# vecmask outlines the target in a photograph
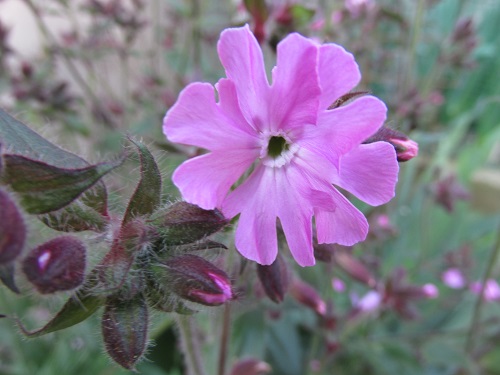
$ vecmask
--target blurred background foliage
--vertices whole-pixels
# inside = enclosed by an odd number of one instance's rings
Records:
[[[500,4],[495,0],[365,0],[269,1],[133,0],[5,0],[0,2],[0,105],[52,140],[93,160],[119,151],[126,133],[140,136],[154,149],[165,176],[165,191],[175,200],[179,195],[168,181],[177,164],[199,151],[167,143],[161,132],[161,119],[186,83],[199,80],[215,83],[224,73],[216,55],[216,41],[223,28],[249,23],[262,43],[269,67],[274,64],[274,46],[290,32],[297,31],[318,40],[339,43],[354,54],[364,77],[358,89],[368,90],[386,102],[389,108],[388,124],[419,142],[419,157],[401,166],[397,197],[383,208],[369,209],[358,202],[371,221],[370,239],[352,249],[339,249],[346,254],[303,270],[288,264],[291,281],[290,292],[280,305],[266,299],[251,263],[233,279],[242,296],[231,305],[231,326],[226,371],[239,359],[251,357],[267,362],[275,375],[329,374],[500,374],[500,291],[479,297],[477,283],[499,280],[500,183]],[[97,320],[91,319],[69,329],[34,340],[23,339],[11,320],[0,319],[0,374],[18,375],[67,373],[112,375],[125,373],[104,356]],[[153,318],[150,350],[137,370],[145,374],[184,374],[173,321],[159,314]],[[2,287],[0,291],[0,313],[19,316],[30,328],[42,326],[63,303],[64,297],[41,297],[33,292],[19,298]],[[230,309],[222,307],[196,314],[207,374],[217,374],[221,333]],[[12,34],[23,35],[24,22],[32,22],[39,44],[35,53],[25,53]],[[38,223],[30,223],[42,236],[51,237],[52,232]],[[462,282],[454,285],[446,275],[452,269]],[[128,190],[116,186],[116,200]],[[26,17],[13,22],[19,8]],[[422,293],[424,284],[436,286]],[[306,282],[318,295],[303,288]],[[33,247],[41,238],[29,238]],[[228,235],[222,240],[229,245],[232,238]],[[20,280],[22,290],[30,288]]]

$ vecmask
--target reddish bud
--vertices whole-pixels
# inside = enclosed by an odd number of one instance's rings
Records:
[[[143,298],[138,298],[132,301],[124,301],[110,296],[106,302],[105,310],[102,319],[102,331],[106,352],[110,355],[113,360],[126,369],[134,369],[134,365],[141,357],[146,347],[148,324],[148,308]]]
[[[243,359],[236,362],[233,366],[230,372],[230,375],[260,375],[272,372],[272,370],[269,364],[254,358],[246,358],[248,359]]]
[[[334,253],[334,260],[336,264],[350,276],[354,279],[358,281],[371,287],[375,287],[376,281],[374,277],[365,265],[355,258],[348,249],[344,248],[340,246],[336,246],[336,249]]]
[[[209,306],[218,306],[230,300],[234,297],[231,284],[226,273],[201,257],[193,255],[182,255],[163,262],[163,265],[167,267],[168,273],[167,278],[174,293],[187,300]]]
[[[219,210],[205,210],[195,205],[185,202],[178,202],[170,207],[165,211],[155,214],[150,221],[157,229],[163,243],[167,245],[178,245],[192,243],[202,239],[218,231],[228,224],[228,221]]]
[[[24,246],[26,234],[26,228],[21,213],[14,202],[10,197],[8,193],[0,189],[0,265],[3,264],[9,263],[20,255]]]
[[[418,143],[410,139],[403,133],[399,131],[383,126],[371,137],[363,143],[371,143],[379,141],[384,141],[389,143],[394,146],[397,156],[397,160],[400,162],[404,162],[410,160],[418,155]]]
[[[325,316],[327,311],[327,307],[325,302],[320,296],[318,292],[310,285],[300,280],[297,279],[292,283],[290,291],[293,297],[300,303],[314,310],[317,314],[321,316]]]
[[[83,283],[84,278],[86,251],[84,244],[78,238],[70,236],[61,236],[47,242],[32,250],[30,254],[24,259],[22,268],[28,279],[33,284],[40,293],[45,294],[73,289],[77,287]]]
[[[263,265],[257,264],[257,273],[260,281],[266,294],[273,302],[278,303],[282,302],[288,287],[288,274],[285,262],[279,254],[275,261],[270,265]]]

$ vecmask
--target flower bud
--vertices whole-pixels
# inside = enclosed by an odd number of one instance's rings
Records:
[[[350,276],[354,279],[373,288],[376,284],[376,280],[372,274],[365,265],[355,258],[348,249],[343,248],[337,245],[334,254],[334,260],[336,264]]]
[[[84,244],[78,238],[70,236],[61,236],[47,242],[34,249],[23,261],[22,268],[28,279],[36,288],[40,293],[45,294],[68,290],[75,288],[82,284],[84,278],[86,251]]]
[[[276,260],[270,265],[263,265],[257,264],[257,273],[260,281],[266,294],[273,302],[278,303],[282,302],[288,287],[288,277],[286,265],[282,257],[278,254]]]
[[[9,263],[20,255],[24,246],[26,234],[26,228],[21,213],[14,202],[10,197],[8,193],[0,189],[0,265]]]
[[[327,311],[327,307],[325,302],[320,296],[318,292],[310,285],[298,279],[293,281],[290,291],[293,297],[300,303],[314,310],[317,314],[321,316],[325,316]]]
[[[234,296],[231,284],[229,278],[226,273],[204,259],[198,256],[188,254],[176,257],[163,262],[167,269],[167,282],[171,285],[172,291],[182,298],[194,302],[209,306],[218,306],[232,299]]]
[[[387,142],[394,146],[397,156],[397,160],[400,162],[404,162],[410,160],[418,155],[418,143],[410,139],[403,133],[399,131],[383,126],[372,136],[364,142],[365,144],[370,143],[381,141]]]
[[[178,245],[192,243],[212,234],[218,231],[228,224],[228,220],[217,210],[205,210],[195,205],[185,202],[178,202],[170,207],[165,211],[155,214],[151,222],[157,229],[163,243],[170,245]]]
[[[246,358],[248,359],[243,359],[236,362],[233,366],[231,370],[230,375],[260,375],[272,372],[272,370],[269,364],[260,360],[252,358]]]

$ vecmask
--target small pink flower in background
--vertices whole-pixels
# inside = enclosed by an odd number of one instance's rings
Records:
[[[170,141],[207,149],[209,153],[187,160],[174,172],[173,180],[186,201],[207,209],[220,208],[228,219],[240,215],[236,233],[235,246],[243,256],[264,265],[272,264],[278,252],[276,220],[279,219],[292,255],[301,267],[315,264],[312,242],[312,219],[314,215],[318,243],[336,243],[349,246],[365,239],[368,231],[367,219],[332,184],[349,191],[368,204],[376,206],[388,202],[394,195],[398,172],[398,164],[393,146],[385,142],[361,144],[381,127],[386,117],[386,106],[373,96],[363,96],[345,105],[329,110],[329,106],[356,86],[360,80],[360,73],[352,55],[336,44],[319,44],[298,34],[290,34],[277,46],[277,64],[272,73],[272,84],[268,84],[261,48],[248,27],[223,30],[218,45],[218,53],[227,75],[215,85],[218,102],[212,84],[198,82],[190,84],[180,94],[177,102],[166,114],[163,125],[164,132]],[[233,186],[244,173],[250,174],[245,181],[233,190]]]
[[[427,298],[429,298],[433,299],[438,297],[439,295],[439,291],[437,287],[433,284],[429,283],[422,286],[422,291]]]
[[[460,270],[456,268],[451,268],[443,272],[442,276],[442,280],[444,284],[451,288],[456,289],[460,289],[466,286],[466,280],[461,270]]]
[[[378,309],[382,302],[382,296],[378,291],[372,290],[367,293],[355,303],[355,307],[358,311],[363,312],[372,312]]]
[[[344,282],[340,279],[336,278],[333,278],[332,281],[332,288],[337,292],[344,292],[345,290],[345,286]]]
[[[500,300],[500,287],[496,280],[492,279],[488,279],[485,286],[483,296],[484,300],[489,302],[493,301]],[[478,281],[471,284],[470,289],[474,294],[480,294],[482,287],[482,283]]]

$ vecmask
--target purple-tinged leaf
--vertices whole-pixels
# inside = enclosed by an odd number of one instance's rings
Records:
[[[34,331],[28,331],[18,320],[17,323],[24,335],[33,338],[64,329],[77,324],[85,320],[93,314],[98,308],[104,304],[105,300],[104,296],[92,294],[92,290],[95,285],[95,280],[90,278],[85,284],[73,297],[69,298],[65,304],[55,317],[48,322],[44,327]]]
[[[61,236],[44,243],[36,248],[24,259],[22,268],[29,281],[33,284],[40,293],[45,294],[74,289],[82,284],[84,280],[86,257],[86,250],[84,245],[78,238],[70,236]]]
[[[124,301],[115,297],[108,297],[102,319],[102,333],[106,351],[115,362],[127,369],[134,369],[135,364],[142,356],[146,347],[148,328],[148,307],[142,296],[131,301]]]
[[[6,191],[0,189],[0,265],[12,262],[15,259],[21,254],[24,246],[26,235],[26,227],[21,213],[14,202]]]
[[[137,148],[139,154],[141,166],[141,178],[129,202],[123,221],[124,223],[128,223],[132,219],[137,216],[149,215],[160,205],[161,199],[161,175],[155,160],[153,156],[144,144],[130,139],[130,140]]]
[[[30,159],[20,155],[4,154],[5,168],[2,180],[8,184],[21,196],[21,203],[27,212],[34,214],[43,214],[57,210],[68,205],[96,183],[105,175],[123,163],[123,159],[98,164],[79,169],[69,169],[61,168],[38,161]]]
[[[82,168],[90,165],[85,160],[70,152],[66,151],[51,143],[24,124],[17,120],[1,109],[0,110],[0,139],[3,142],[4,146],[10,153],[22,155],[28,158],[38,160],[62,168]]]

